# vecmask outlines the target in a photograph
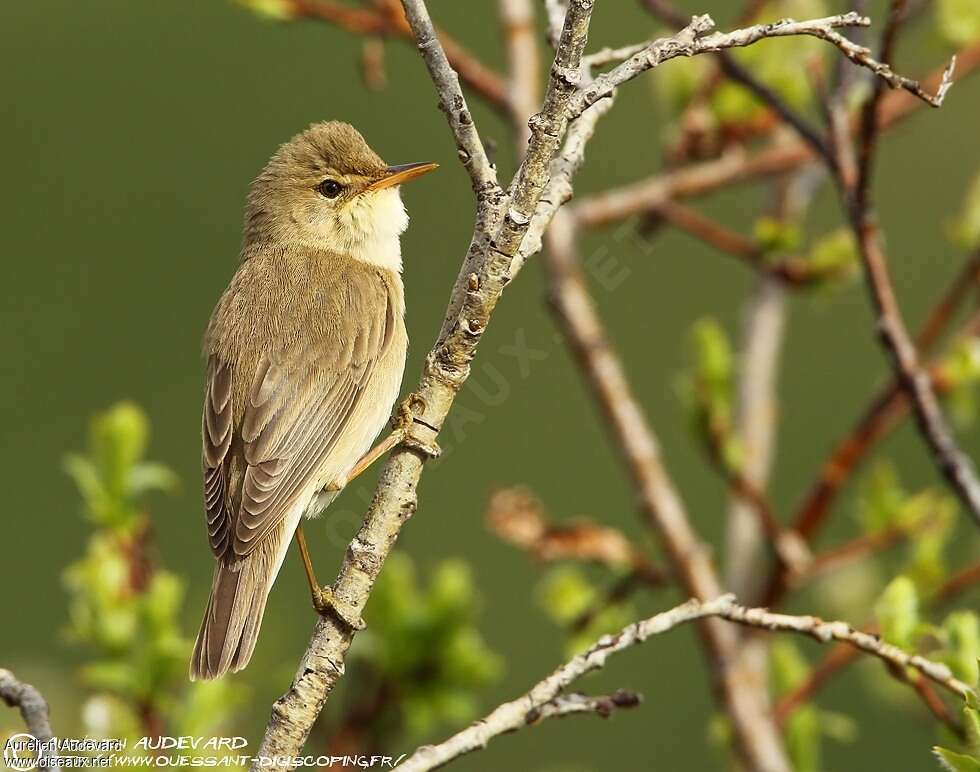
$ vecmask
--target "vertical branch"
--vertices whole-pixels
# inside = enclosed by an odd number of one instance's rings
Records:
[[[877,316],[878,333],[894,370],[911,401],[919,429],[943,475],[976,522],[980,525],[980,483],[972,460],[960,450],[940,405],[927,371],[921,366],[919,352],[906,327],[894,289],[871,194],[871,181],[879,134],[879,115],[884,87],[879,81],[863,111],[859,135],[859,150],[856,163],[848,163],[847,156],[850,135],[842,129],[843,120],[836,120],[835,143],[838,161],[834,169],[848,215],[857,240],[869,294]],[[882,44],[882,64],[886,66],[893,52],[905,8],[905,0],[894,0]],[[951,66],[936,99],[937,107],[949,86]]]
[[[785,290],[778,282],[761,274],[756,280],[746,304],[739,369],[736,422],[735,431],[746,450],[743,474],[758,489],[764,489],[770,470],[775,439],[777,402],[776,381],[785,323]],[[755,509],[742,497],[734,496],[729,509],[726,542],[727,566],[726,587],[738,595],[746,596],[755,595],[759,561],[762,556],[764,534]]]
[[[516,133],[515,141],[521,156],[530,136],[530,129],[527,122],[540,103],[539,88],[539,55],[536,38],[532,0],[499,0],[504,39],[508,60],[508,89],[510,96],[511,112]]]

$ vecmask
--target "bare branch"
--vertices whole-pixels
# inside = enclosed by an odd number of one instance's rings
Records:
[[[0,669],[0,698],[9,707],[18,709],[30,734],[39,741],[44,742],[51,740],[54,735],[50,722],[48,705],[42,694],[32,685],[19,681],[10,670]],[[59,765],[50,765],[46,768],[58,770]],[[55,752],[47,755],[57,755]]]
[[[752,155],[740,148],[732,149],[720,157],[667,172],[591,196],[583,196],[573,207],[580,227],[601,227],[637,214],[642,214],[668,201],[703,195],[731,185],[787,172],[813,162],[816,158],[811,148],[801,140],[789,143],[778,142]],[[928,103],[901,90],[883,96],[877,118],[877,125],[881,131],[890,130]],[[961,78],[980,69],[980,42],[957,53],[958,69]],[[945,69],[930,74],[924,81],[926,90],[939,89]]]
[[[530,136],[530,131],[527,122],[539,105],[539,57],[532,0],[499,0],[504,39],[508,58],[508,87],[512,118],[515,128],[515,142],[520,150],[519,157]]]
[[[603,667],[610,656],[692,621],[713,617],[762,630],[800,634],[824,643],[839,641],[856,650],[878,658],[903,673],[906,667],[962,698],[972,691],[968,685],[955,678],[947,666],[916,655],[911,655],[873,635],[855,630],[845,622],[827,622],[817,617],[775,614],[759,608],[753,609],[738,605],[733,595],[724,595],[714,600],[706,601],[692,600],[640,622],[629,625],[616,634],[602,637],[588,650],[560,667],[519,698],[501,705],[486,716],[442,743],[419,748],[398,767],[407,772],[425,772],[439,767],[463,755],[485,747],[491,739],[534,723],[528,717],[539,719],[548,713],[548,708],[572,683],[586,674]],[[565,715],[573,710],[553,711],[550,715]],[[575,699],[572,704],[577,706],[581,699]]]
[[[498,187],[496,173],[487,156],[484,146],[462,93],[456,72],[450,64],[443,48],[440,43],[424,2],[405,2],[405,12],[413,31],[421,54],[440,99],[440,107],[445,114],[457,143],[461,161],[470,174],[474,191],[480,199],[489,195]]]

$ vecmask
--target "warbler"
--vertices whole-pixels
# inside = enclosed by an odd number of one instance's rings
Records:
[[[350,124],[333,121],[314,124],[280,147],[252,184],[247,199],[240,265],[211,315],[203,344],[207,360],[203,423],[203,478],[208,537],[216,563],[210,595],[190,665],[191,680],[214,678],[244,668],[253,654],[267,599],[294,535],[300,548],[315,607],[323,614],[332,610],[330,591],[317,585],[300,523],[320,513],[351,477],[395,443],[370,448],[388,419],[400,390],[407,349],[400,237],[409,223],[398,186],[438,167],[434,162],[388,166]]]

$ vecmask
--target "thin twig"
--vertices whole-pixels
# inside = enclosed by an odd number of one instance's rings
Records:
[[[406,40],[412,40],[413,34],[397,2],[385,2],[378,8],[360,8],[352,7],[330,0],[286,0],[285,12],[291,18],[324,21],[356,34],[378,36],[391,36]],[[437,30],[437,34],[451,64],[465,85],[482,98],[492,107],[506,112],[511,109],[507,95],[507,88],[503,78],[482,62],[471,52],[442,30]]]
[[[602,637],[587,651],[564,664],[517,699],[500,705],[486,716],[440,744],[420,747],[398,767],[406,772],[425,772],[439,767],[470,752],[484,748],[494,737],[525,727],[542,716],[540,710],[561,696],[569,685],[588,673],[604,667],[609,657],[688,622],[709,618],[715,618],[767,631],[793,633],[809,637],[823,643],[838,641],[857,651],[869,654],[900,670],[911,668],[925,678],[963,698],[972,691],[968,685],[955,678],[947,666],[916,655],[910,655],[877,637],[854,629],[844,622],[828,622],[816,617],[775,614],[759,608],[751,609],[738,605],[733,595],[724,595],[714,600],[706,601],[691,600],[672,609],[626,627],[616,634]]]
[[[764,248],[755,241],[712,220],[691,207],[666,199],[651,207],[650,213],[723,252],[739,259],[759,273],[793,288],[801,288],[825,282],[842,269],[827,270],[816,269],[804,258],[796,256],[783,257],[776,260],[770,260]]]
[[[787,172],[813,162],[816,158],[811,148],[801,141],[777,142],[753,155],[740,148],[731,149],[719,158],[693,164],[590,196],[583,196],[573,207],[579,226],[591,228],[605,226],[635,215],[644,213],[666,201],[694,197],[736,184]],[[889,130],[925,106],[926,102],[903,91],[889,93],[882,100],[877,120],[880,132]],[[961,78],[980,69],[980,42],[957,53],[958,69]],[[925,77],[923,88],[930,92],[938,89],[945,72],[943,68]]]

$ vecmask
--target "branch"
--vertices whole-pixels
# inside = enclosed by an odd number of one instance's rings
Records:
[[[10,670],[0,669],[0,698],[9,707],[18,709],[30,734],[38,741],[46,742],[52,739],[54,735],[49,718],[49,707],[43,696],[34,686],[19,681]],[[44,755],[56,756],[57,752],[49,749]],[[46,767],[57,770],[61,768],[56,765]]]
[[[414,34],[420,52],[439,96],[439,105],[446,117],[456,141],[460,159],[470,175],[474,191],[479,201],[492,194],[498,187],[496,172],[489,160],[459,84],[459,79],[440,42],[424,2],[405,2],[405,12]]]
[[[628,571],[653,587],[666,583],[667,578],[621,531],[580,518],[555,524],[546,517],[542,503],[526,488],[518,486],[497,490],[490,496],[485,515],[486,524],[499,538],[530,553],[533,557],[543,562],[570,560],[595,563],[616,572]]]
[[[324,21],[356,34],[379,36],[392,36],[406,40],[413,40],[413,33],[397,1],[386,0],[377,8],[354,8],[329,0],[286,0],[284,11],[291,18]],[[466,85],[493,107],[507,112],[511,109],[507,87],[500,75],[484,64],[472,53],[442,30],[437,30],[438,37],[452,66]]]
[[[649,213],[656,217],[660,217],[674,227],[687,233],[717,249],[738,258],[760,274],[793,288],[802,288],[823,282],[833,277],[834,271],[815,269],[805,258],[789,256],[775,261],[769,260],[764,249],[755,241],[712,220],[694,209],[669,199],[650,206]]]
[[[499,5],[508,60],[508,80],[507,87],[510,94],[511,114],[520,156],[530,136],[527,122],[539,104],[539,58],[532,0],[499,0]]]
[[[775,440],[778,365],[785,323],[785,294],[777,285],[767,279],[760,279],[752,289],[746,304],[738,372],[738,391],[735,433],[747,451],[744,468],[738,473],[751,488],[759,493],[767,513],[769,509],[764,489],[770,470]],[[727,577],[726,586],[744,595],[754,592],[763,534],[776,540],[783,536],[777,521],[775,533],[768,532],[765,519],[760,523],[758,504],[754,505],[736,487],[736,493],[729,507],[727,526]],[[788,555],[782,555],[783,563],[793,565]],[[773,545],[779,551],[779,541]]]
[[[872,164],[877,142],[881,93],[876,89],[863,112],[860,131],[860,152],[856,164],[851,157],[850,135],[841,119],[833,121],[836,161],[831,168],[857,240],[870,297],[877,316],[877,331],[897,377],[912,402],[919,429],[944,477],[976,522],[980,526],[980,479],[971,459],[960,450],[944,415],[928,372],[920,364],[920,355],[906,327],[895,293],[870,192]],[[883,46],[886,57],[890,54],[903,2],[894,3]],[[951,66],[945,73],[933,105],[938,106],[950,84]]]
[[[770,631],[794,633],[812,638],[822,643],[838,640],[857,651],[877,657],[901,672],[910,667],[923,677],[964,699],[972,690],[968,685],[954,677],[947,666],[916,655],[910,655],[875,636],[855,630],[843,622],[827,622],[817,617],[775,614],[759,608],[753,609],[738,605],[733,595],[724,595],[712,601],[691,600],[679,606],[623,628],[619,633],[602,637],[588,650],[560,667],[519,698],[501,705],[486,716],[442,743],[419,748],[398,766],[406,772],[427,772],[473,751],[484,748],[490,740],[502,734],[520,729],[547,715],[565,715],[573,710],[555,711],[546,707],[561,699],[568,686],[586,674],[603,667],[610,656],[692,621],[714,617],[738,624]]]
[[[774,709],[774,715],[779,724],[783,725],[790,714],[799,706],[810,701],[819,690],[835,675],[856,659],[859,651],[844,644],[838,644],[828,651],[822,660],[810,673],[809,677],[795,689],[782,697]],[[928,602],[931,607],[947,604],[964,592],[980,584],[980,561],[961,570],[947,579]],[[865,627],[866,634],[873,635],[877,634],[877,626],[870,625]]]
[[[731,185],[787,172],[813,162],[816,158],[811,148],[801,140],[788,143],[778,142],[750,156],[741,148],[732,149],[719,158],[691,165],[597,194],[583,197],[572,207],[580,227],[601,227],[635,215],[644,213],[664,202],[706,194]],[[877,118],[879,131],[890,130],[928,103],[902,91],[888,94],[883,97]],[[958,70],[961,78],[980,69],[980,42],[957,53]],[[942,69],[925,78],[925,90],[938,89],[946,72]]]

